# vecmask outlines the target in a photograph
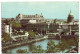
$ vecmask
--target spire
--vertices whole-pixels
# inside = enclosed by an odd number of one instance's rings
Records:
[[[73,15],[73,13],[71,11],[71,9],[69,15]]]
[[[71,9],[70,12],[71,14]]]
[[[42,12],[41,15],[42,17]]]

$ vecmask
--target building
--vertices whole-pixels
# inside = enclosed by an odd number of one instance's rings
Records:
[[[4,20],[7,21],[15,21],[17,19],[13,18],[2,18],[3,22]]]
[[[29,23],[36,23],[36,20],[29,20]]]
[[[10,37],[14,40],[13,41],[25,40],[28,39],[29,32],[28,34],[27,30],[24,35],[13,35]]]
[[[9,35],[9,25],[5,25],[5,33],[8,33]]]
[[[4,23],[2,23],[2,33],[8,33],[8,35],[10,30],[9,29],[9,25],[7,25]]]
[[[8,25],[4,23],[2,23],[2,33],[5,33],[10,34],[11,37],[12,31],[12,26],[10,25]]]
[[[1,26],[1,30],[2,34],[5,33],[5,23],[2,23]]]
[[[18,20],[22,22],[25,21],[25,22],[31,20],[36,20],[36,22],[42,22],[44,19],[43,14],[42,16],[42,12],[41,14],[29,15],[18,14],[16,17],[16,20]]]
[[[54,19],[45,19],[44,22],[47,23],[53,23],[54,21]]]
[[[68,14],[67,22],[69,23],[74,21],[74,17],[72,12],[70,10],[69,16]]]

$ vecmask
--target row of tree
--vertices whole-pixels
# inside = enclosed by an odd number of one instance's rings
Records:
[[[47,49],[45,50],[41,47],[41,45],[38,45],[38,46],[33,45],[33,50],[32,50],[32,53],[57,53],[57,52],[64,52],[66,49],[71,50],[72,49],[72,46],[76,46],[76,50],[78,52],[77,44],[78,44],[77,41],[72,38],[67,40],[63,39],[56,46],[54,41],[52,41],[51,40],[47,43]],[[21,52],[17,52],[17,53],[21,53]],[[25,53],[25,52],[22,52],[22,53]],[[28,53],[27,51],[26,53]],[[18,50],[17,50],[18,51]]]
[[[5,42],[11,42],[12,40],[12,39],[9,34],[5,33],[3,33],[2,36],[2,41]]]

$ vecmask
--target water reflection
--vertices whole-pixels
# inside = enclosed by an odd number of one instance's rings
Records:
[[[59,40],[47,39],[45,40],[44,40],[37,42],[26,45],[17,47],[12,49],[7,50],[7,53],[12,53],[16,54],[16,51],[19,49],[23,49],[21,50],[27,49],[29,53],[31,53],[35,46],[41,45],[42,49],[46,50],[47,48],[47,43],[51,40],[55,42],[55,44],[58,44],[59,42]]]

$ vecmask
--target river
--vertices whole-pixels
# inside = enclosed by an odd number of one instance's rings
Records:
[[[7,53],[18,54],[15,52],[19,49],[23,49],[22,50],[26,49],[30,52],[32,51],[30,50],[34,47],[31,46],[35,45],[36,46],[41,45],[42,49],[46,50],[47,48],[47,43],[51,40],[55,42],[55,44],[58,44],[60,40],[51,39],[47,39],[45,40],[44,40],[33,43],[26,45],[20,46],[15,48],[9,49],[8,48]]]

